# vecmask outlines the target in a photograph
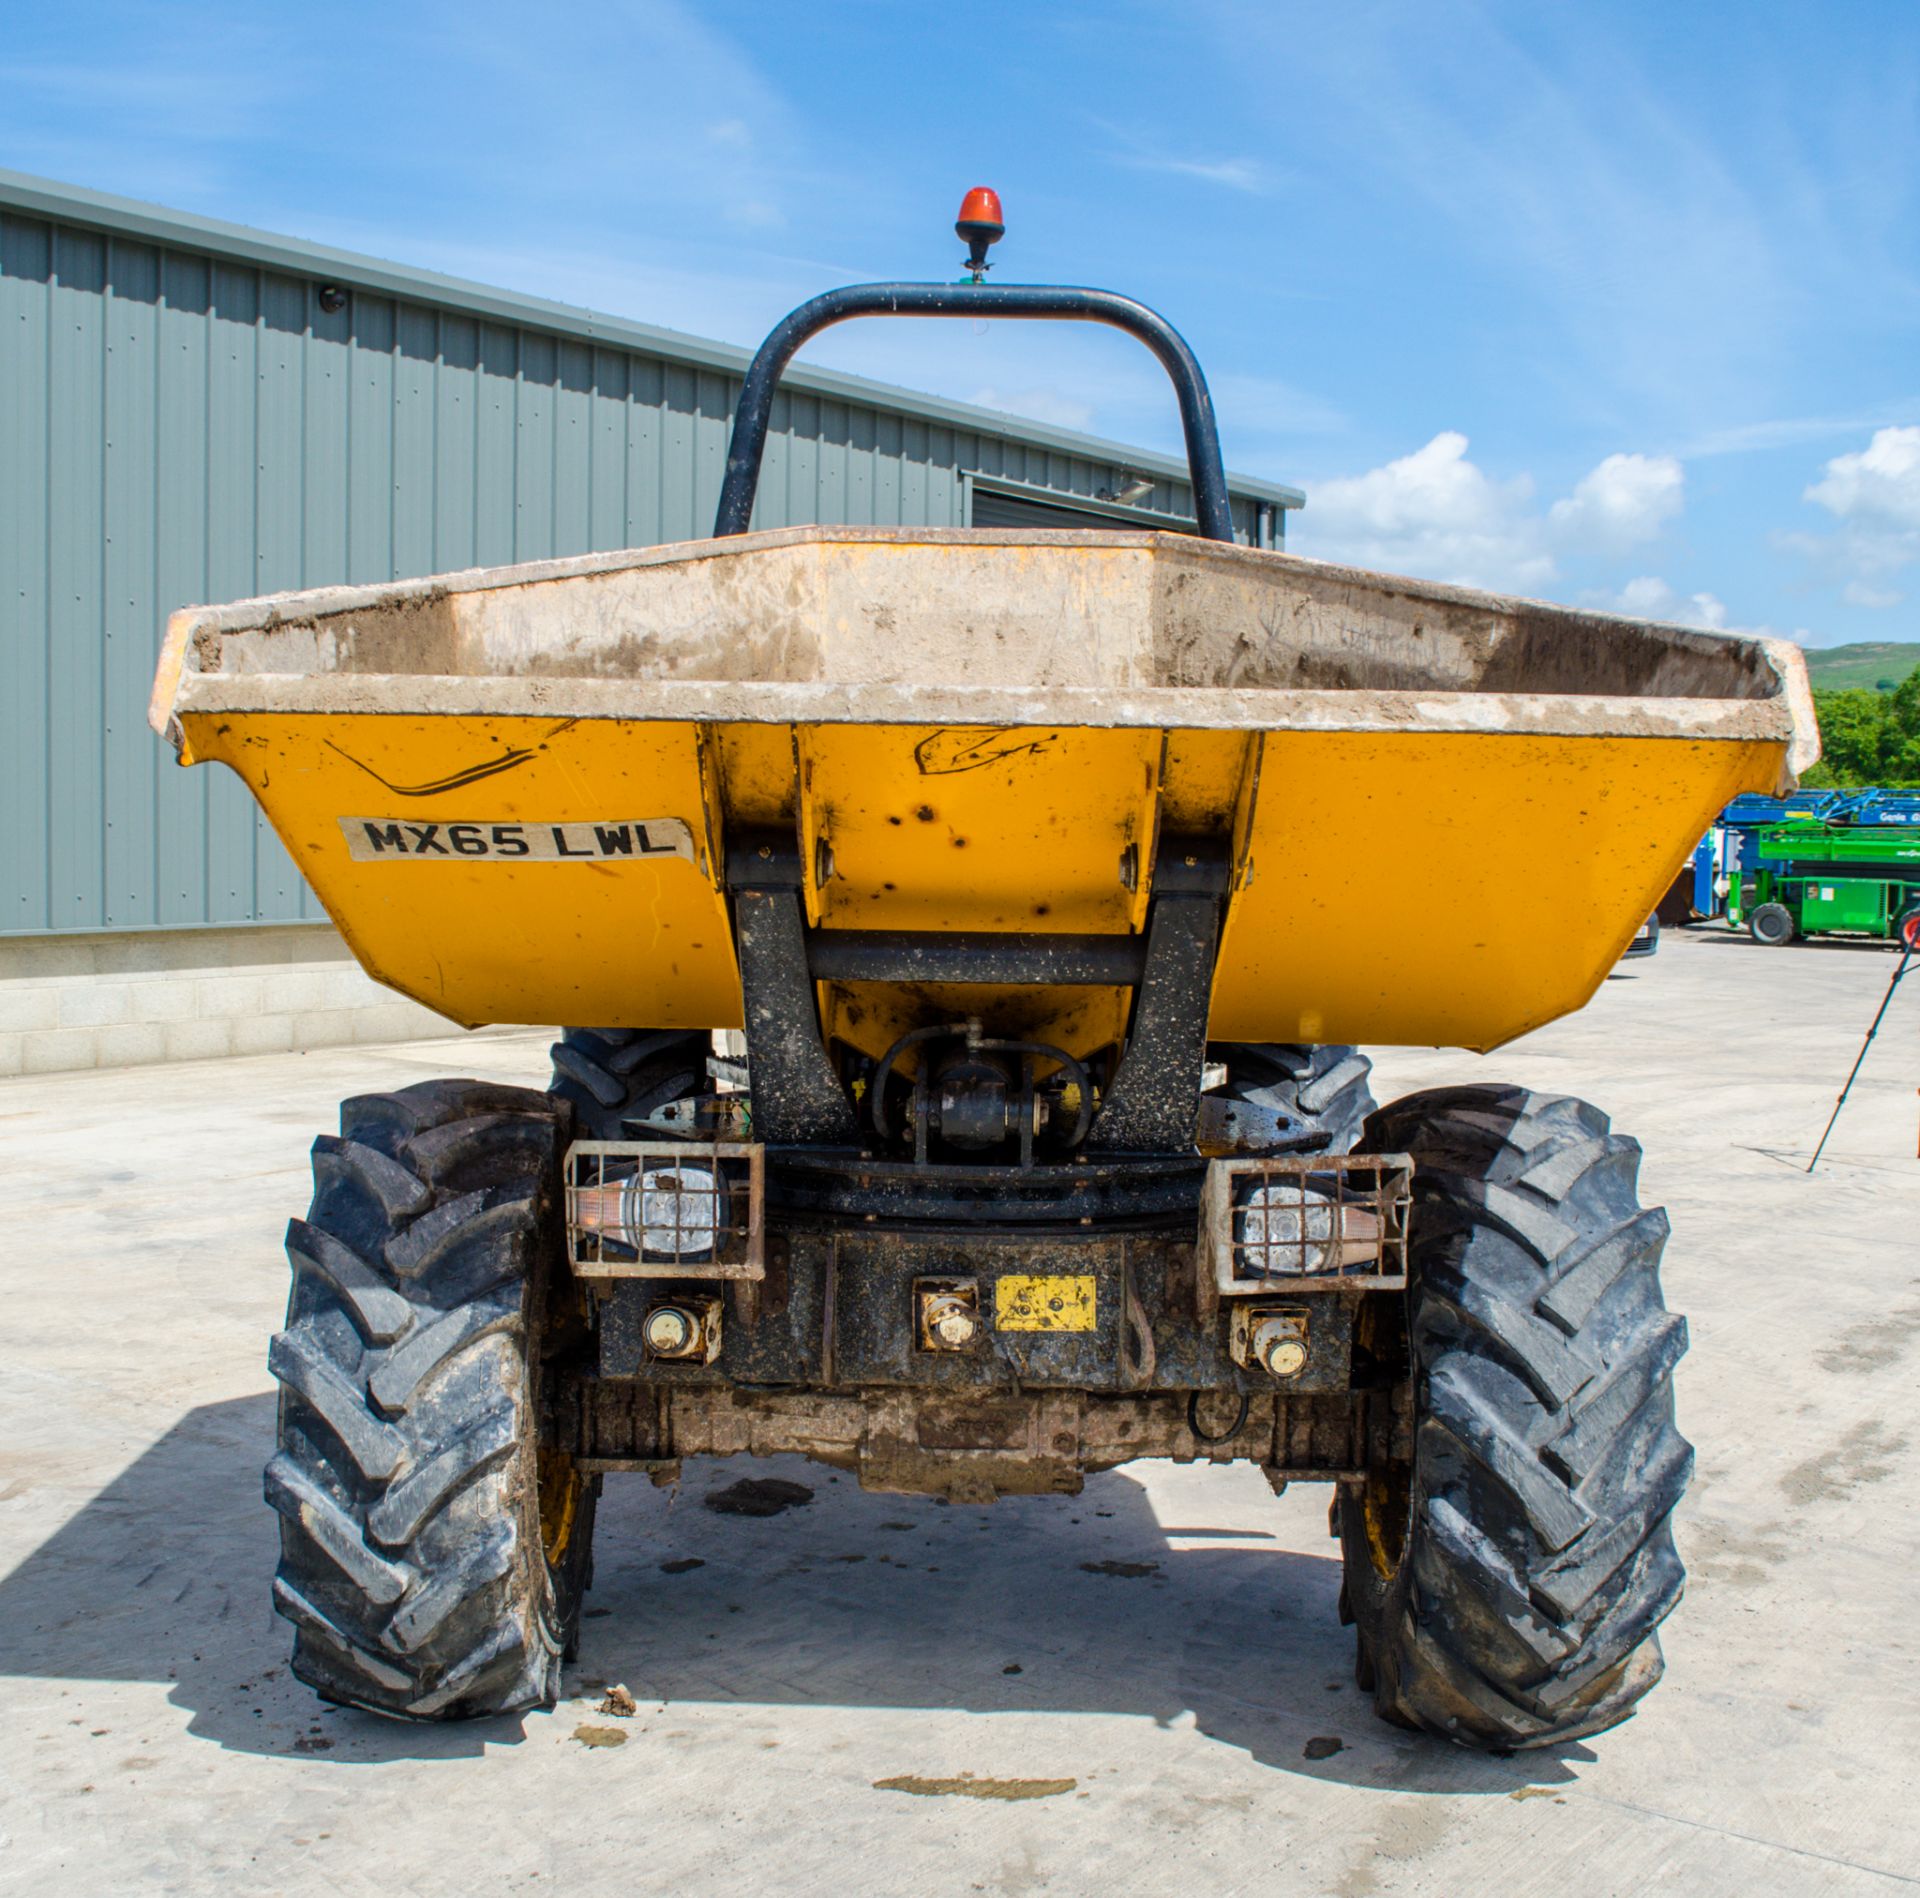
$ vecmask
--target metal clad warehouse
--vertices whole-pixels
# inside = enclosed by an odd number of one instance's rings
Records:
[[[310,892],[240,784],[227,773],[179,771],[144,723],[160,626],[174,607],[344,581],[369,581],[698,537],[710,530],[744,350],[0,171],[0,939],[0,1072],[369,1038],[446,1026],[357,979]],[[993,413],[804,367],[793,372],[777,405],[755,525],[1183,522],[1192,507],[1183,463]],[[1296,490],[1236,478],[1233,507],[1242,538],[1278,546]],[[311,962],[320,975],[271,999],[268,979],[233,970],[299,971]],[[1125,509],[1101,498],[1150,476],[1152,492]]]

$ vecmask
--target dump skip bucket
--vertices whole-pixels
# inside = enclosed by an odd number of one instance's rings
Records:
[[[729,1028],[741,1012],[726,853],[768,835],[797,841],[808,925],[816,931],[1135,936],[1180,839],[1230,859],[1230,893],[1213,982],[1210,1031],[1219,1039],[1494,1046],[1583,1004],[1731,796],[1787,789],[1818,751],[1802,659],[1792,646],[1596,615],[1163,534],[803,529],[183,611],[170,622],[151,713],[188,763],[218,759],[243,777],[370,975],[457,1021]],[[1123,1033],[1129,992],[1117,983],[1010,988],[832,979],[819,986],[827,1033],[872,1055],[914,1021],[978,1014],[1081,1054]]]

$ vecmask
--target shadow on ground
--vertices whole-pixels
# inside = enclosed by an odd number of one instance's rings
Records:
[[[1864,936],[1819,935],[1811,937],[1797,936],[1787,945],[1764,945],[1756,941],[1744,929],[1734,930],[1722,924],[1689,925],[1687,940],[1708,943],[1720,948],[1771,957],[1797,953],[1833,956],[1865,955],[1896,956],[1901,946],[1895,939]]]
[[[1080,1498],[1013,1498],[983,1510],[860,1492],[852,1479],[779,1458],[766,1463],[694,1464],[680,1487],[656,1492],[638,1478],[609,1478],[580,1661],[569,1673],[572,1719],[614,1681],[628,1685],[644,1712],[670,1703],[1130,1715],[1181,1723],[1276,1768],[1365,1786],[1493,1794],[1569,1781],[1584,1746],[1496,1760],[1384,1726],[1351,1681],[1351,1634],[1337,1624],[1338,1561],[1247,1532],[1244,1507],[1224,1527],[1193,1518],[1163,1528],[1141,1485],[1120,1471],[1090,1479]],[[277,1536],[258,1484],[272,1434],[274,1399],[265,1394],[195,1409],[0,1581],[0,1675],[80,1681],[166,1681],[193,1734],[231,1749],[337,1764],[469,1757],[525,1737],[522,1720],[411,1725],[323,1706],[287,1673],[288,1633],[266,1608]],[[748,1474],[776,1473],[811,1488],[813,1501],[769,1519],[736,1518],[703,1507],[704,1497]],[[1340,1741],[1330,1758],[1307,1757],[1308,1741]]]

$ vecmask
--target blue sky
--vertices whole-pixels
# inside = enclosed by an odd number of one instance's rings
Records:
[[[13,12],[0,52],[0,164],[750,344],[792,303],[839,280],[955,274],[951,216],[966,185],[997,185],[1010,220],[997,277],[1101,283],[1145,297],[1183,327],[1211,374],[1231,465],[1306,488],[1295,551],[1714,625],[1766,628],[1816,644],[1920,635],[1920,8],[1908,1],[1526,4],[991,4],[936,9],[889,1],[576,4],[68,4]],[[816,360],[1161,448],[1179,445],[1170,395],[1149,357],[1118,335],[1041,326],[867,325],[822,339]]]

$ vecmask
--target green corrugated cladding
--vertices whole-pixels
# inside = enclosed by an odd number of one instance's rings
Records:
[[[320,920],[318,905],[244,790],[226,771],[181,771],[144,722],[160,627],[173,607],[345,581],[364,582],[698,537],[710,528],[745,351],[0,172],[0,898],[0,935]],[[1166,458],[831,373],[794,371],[776,409],[755,523],[964,524],[974,478],[1029,496],[1090,503],[1132,471],[1157,481],[1135,520],[1188,512],[1184,468]],[[1236,479],[1235,507],[1242,534],[1275,543],[1295,490]],[[348,291],[344,308],[320,308],[325,285]]]

